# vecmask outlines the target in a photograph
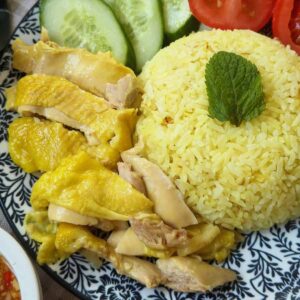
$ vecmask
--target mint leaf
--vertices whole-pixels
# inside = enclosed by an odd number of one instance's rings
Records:
[[[207,64],[205,72],[206,87],[209,103],[209,117],[218,119],[220,121],[229,121],[238,127],[242,122],[244,120],[248,121],[260,115],[265,108],[264,97],[260,73],[255,65],[243,57],[230,52],[220,51],[213,55]]]

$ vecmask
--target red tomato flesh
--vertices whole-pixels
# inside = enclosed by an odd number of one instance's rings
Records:
[[[248,29],[258,31],[263,28],[270,19],[272,15],[272,11],[276,0],[189,0],[189,4],[193,15],[202,23],[210,27],[224,29]]]
[[[13,275],[12,272],[8,271],[6,271],[3,276],[4,280],[4,284],[7,289],[10,289],[12,284],[13,279]]]
[[[294,42],[299,45],[300,45],[300,2],[299,0],[294,2],[294,6],[293,10],[291,14],[291,18],[289,24],[289,28],[291,32],[291,37]]]
[[[274,37],[278,38],[284,45],[290,45],[291,48],[299,54],[300,54],[299,35],[299,23],[300,7],[299,0],[293,1],[295,0],[277,0],[273,13],[272,25],[272,29]]]

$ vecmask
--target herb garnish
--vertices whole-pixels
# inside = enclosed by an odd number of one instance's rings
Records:
[[[232,124],[239,126],[243,120],[249,121],[261,114],[265,107],[261,76],[256,66],[252,63],[243,57],[230,52],[220,51],[213,55],[207,64],[205,72],[206,87],[209,103],[209,114],[211,118],[215,118],[221,121],[228,121]]]

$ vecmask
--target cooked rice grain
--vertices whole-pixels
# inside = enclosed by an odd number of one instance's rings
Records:
[[[140,77],[145,89],[142,106],[143,114],[138,123],[136,135],[145,142],[145,156],[160,166],[174,181],[185,196],[187,203],[207,220],[230,228],[234,227],[244,230],[255,230],[269,227],[275,223],[281,223],[300,215],[300,94],[299,90],[300,70],[300,59],[295,53],[274,40],[250,31],[224,31],[217,30],[209,32],[200,32],[181,39],[160,51],[145,67]],[[244,122],[240,127],[236,127],[227,122],[223,123],[208,117],[208,103],[204,77],[205,67],[211,55],[222,50],[237,53],[251,61],[257,66],[262,76],[266,105],[266,109],[260,116],[249,122]]]

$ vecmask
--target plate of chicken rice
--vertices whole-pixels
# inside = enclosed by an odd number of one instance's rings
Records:
[[[32,7],[16,29],[0,60],[0,205],[13,230],[28,252],[54,279],[82,299],[150,299],[154,300],[207,299],[300,299],[300,221],[300,59],[295,45],[285,46],[278,40],[256,31],[270,19],[271,13],[247,28],[221,24],[207,24],[194,1],[189,1],[192,13],[202,22],[216,29],[199,30],[199,23],[192,17],[187,1],[163,1],[163,10],[158,9],[157,2],[138,1],[139,13],[144,9],[150,13],[141,16],[130,5],[135,1],[71,1],[43,0]],[[160,20],[162,13],[176,17],[179,24]],[[273,15],[273,33],[277,38],[276,19]],[[129,30],[131,22],[136,22],[138,30]],[[95,19],[97,8],[104,18]]]

